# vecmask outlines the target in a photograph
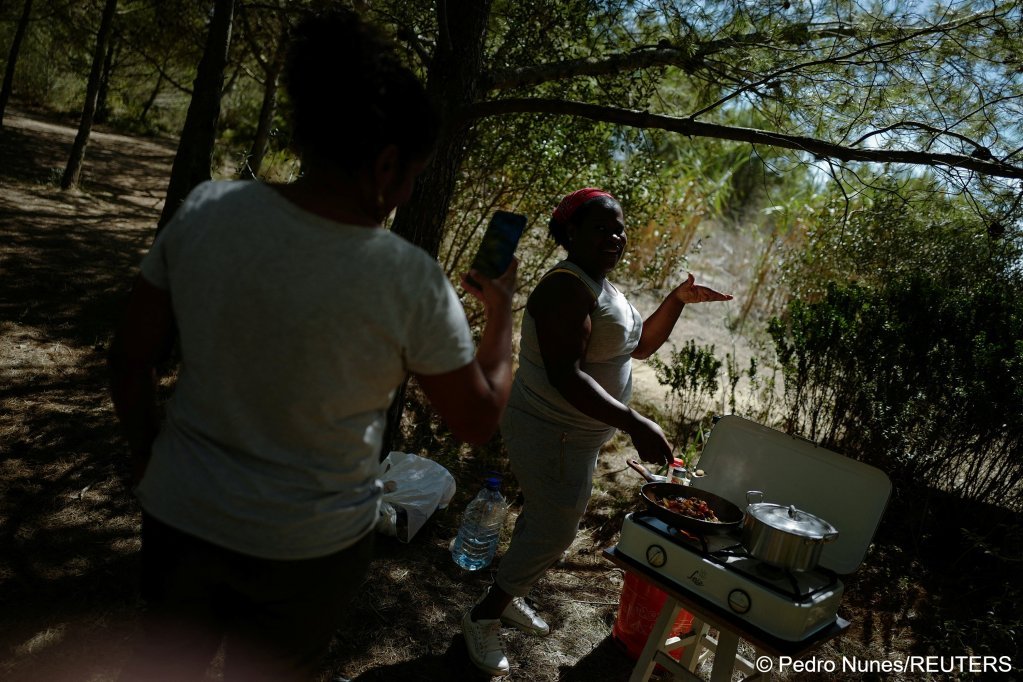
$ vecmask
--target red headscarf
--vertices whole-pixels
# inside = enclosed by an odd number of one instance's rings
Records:
[[[603,190],[596,188],[589,187],[578,190],[567,195],[563,198],[553,213],[553,219],[556,223],[564,225],[568,223],[580,206],[592,199],[599,197],[608,197],[617,201],[611,194]]]

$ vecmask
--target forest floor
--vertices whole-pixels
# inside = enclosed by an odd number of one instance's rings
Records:
[[[0,605],[0,679],[30,682],[114,681],[130,652],[138,623],[139,509],[126,486],[127,464],[106,389],[105,350],[140,258],[151,243],[174,153],[174,142],[128,137],[98,127],[91,137],[81,189],[62,193],[59,182],[76,123],[41,113],[8,112],[0,136]],[[1012,656],[1017,670],[1021,662],[1013,628],[1018,625],[1019,518],[994,509],[968,523],[935,492],[897,490],[863,568],[848,579],[840,614],[853,623],[845,635],[815,652],[816,659],[841,661],[843,656],[878,661],[902,660],[909,655],[991,654]],[[460,617],[492,578],[492,569],[467,574],[452,563],[447,546],[484,467],[504,465],[497,447],[475,453],[439,439],[430,418],[412,413],[410,429],[433,433],[432,445],[416,452],[437,458],[454,473],[460,489],[450,507],[437,513],[408,545],[380,536],[372,569],[336,639],[322,679],[382,680],[486,680],[468,661],[459,628]],[[552,625],[552,636],[539,640],[505,630],[512,680],[609,682],[627,679],[633,666],[610,635],[623,585],[623,572],[601,556],[602,549],[613,545],[625,514],[636,507],[639,479],[623,462],[635,454],[625,438],[617,437],[602,458],[589,511],[564,562],[547,573],[530,596]],[[688,310],[675,340],[690,338],[747,359],[752,352],[748,344],[725,330],[726,311]],[[697,265],[705,280],[724,291],[745,267],[741,245],[728,241]],[[637,401],[655,410],[664,397],[648,365],[637,366]],[[944,679],[944,675],[841,674],[836,679]],[[810,679],[815,673],[781,675],[786,679]],[[651,297],[637,296],[642,308],[653,304]],[[216,664],[207,676],[219,680]],[[1015,555],[1002,557],[1010,543]]]

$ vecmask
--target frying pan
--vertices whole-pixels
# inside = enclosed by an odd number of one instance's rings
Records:
[[[731,533],[739,528],[743,520],[743,511],[736,505],[712,493],[689,486],[661,481],[637,460],[629,460],[628,464],[645,478],[648,482],[642,486],[640,493],[651,513],[669,525],[701,536]],[[720,521],[716,523],[699,519],[675,512],[660,504],[659,499],[694,497],[704,500]]]

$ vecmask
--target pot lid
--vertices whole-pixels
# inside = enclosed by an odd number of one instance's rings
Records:
[[[774,529],[809,539],[822,539],[838,532],[826,521],[812,514],[800,510],[791,505],[787,506],[768,503],[755,503],[748,506],[747,513],[763,523]]]
[[[764,503],[781,504],[786,510],[789,505],[825,520],[835,528],[839,534],[835,541],[824,545],[819,564],[839,574],[850,574],[857,569],[865,556],[884,511],[891,491],[891,482],[883,471],[827,449],[812,442],[730,414],[717,420],[703,449],[698,465],[706,474],[699,479],[699,487],[735,503],[743,503],[749,490],[764,491]]]

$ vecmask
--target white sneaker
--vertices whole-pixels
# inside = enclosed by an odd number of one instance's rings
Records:
[[[527,633],[543,637],[551,633],[548,625],[537,613],[534,609],[527,604],[524,598],[515,596],[502,613],[500,619],[502,623]]]
[[[503,676],[509,674],[509,663],[503,651],[499,634],[501,623],[500,619],[474,621],[471,617],[471,610],[464,614],[461,625],[470,659],[479,668],[495,676]]]

